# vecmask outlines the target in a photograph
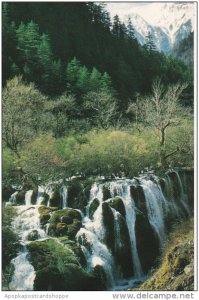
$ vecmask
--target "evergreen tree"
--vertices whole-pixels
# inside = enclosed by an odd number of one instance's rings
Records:
[[[146,48],[149,52],[157,50],[156,49],[156,47],[153,40],[153,39],[152,35],[149,31],[146,37],[146,42],[145,46]]]
[[[90,76],[89,85],[89,90],[91,90],[95,91],[100,89],[100,87],[101,73],[95,68],[93,68]]]
[[[81,66],[80,61],[79,62],[75,56],[68,64],[67,67],[66,71],[67,89],[70,92],[75,94],[76,92],[76,86],[78,78],[79,71]]]
[[[132,24],[131,18],[129,16],[127,24],[127,33],[130,38],[134,40],[135,38],[135,32],[134,28]]]

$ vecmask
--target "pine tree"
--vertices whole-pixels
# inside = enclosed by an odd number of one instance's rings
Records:
[[[127,33],[130,38],[134,40],[135,38],[135,32],[134,28],[132,24],[131,18],[129,16],[127,24]]]
[[[81,67],[80,61],[75,57],[68,63],[67,67],[66,72],[67,90],[70,92],[75,94],[76,92],[76,88],[78,77],[79,71]]]
[[[89,90],[91,90],[95,91],[100,89],[100,87],[101,73],[95,68],[93,68],[90,76],[89,85]]]
[[[154,51],[156,51],[156,47],[153,40],[152,34],[149,32],[148,31],[148,35],[146,37],[146,42],[145,46],[146,48],[149,52]]]

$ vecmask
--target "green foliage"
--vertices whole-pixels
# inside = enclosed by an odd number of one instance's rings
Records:
[[[51,96],[60,95],[65,91],[78,95],[78,100],[80,104],[82,96],[100,85],[98,80],[106,71],[111,77],[111,81],[121,101],[121,109],[123,113],[128,105],[128,99],[134,97],[136,92],[142,92],[146,93],[150,91],[152,78],[161,75],[165,83],[181,80],[188,80],[188,68],[180,62],[175,60],[171,64],[169,59],[155,50],[149,33],[148,37],[147,50],[139,44],[134,35],[134,30],[129,19],[127,27],[121,22],[118,16],[114,17],[112,25],[108,13],[103,5],[92,3],[53,3],[48,5],[43,3],[9,3],[3,6],[3,72],[4,82],[13,75],[23,74],[26,79],[37,84],[42,91]],[[63,72],[68,62],[66,74]],[[58,12],[53,15],[53,11]]]
[[[8,180],[8,178],[12,176],[12,172],[16,165],[15,166],[16,160],[16,155],[8,148],[3,148],[2,151],[2,164],[3,168],[2,171],[3,180]]]
[[[2,137],[4,142],[6,146],[12,150],[18,155],[19,147],[24,143],[28,141],[33,135],[37,133],[42,126],[42,116],[41,112],[43,109],[44,102],[46,99],[34,86],[33,84],[26,84],[22,81],[22,77],[14,77],[12,80],[8,81],[6,86],[3,90],[3,107],[2,105],[4,119],[3,122],[3,132]]]

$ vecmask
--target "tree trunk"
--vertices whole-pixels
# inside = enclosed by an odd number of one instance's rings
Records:
[[[161,131],[161,146],[165,146],[166,140],[166,128],[162,128]]]

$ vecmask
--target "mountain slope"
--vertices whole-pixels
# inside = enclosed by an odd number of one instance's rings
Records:
[[[190,33],[189,36],[180,41],[180,43],[176,45],[173,49],[171,53],[173,57],[182,60],[185,64],[189,65],[193,65],[193,55],[194,57],[193,48],[193,33]]]

